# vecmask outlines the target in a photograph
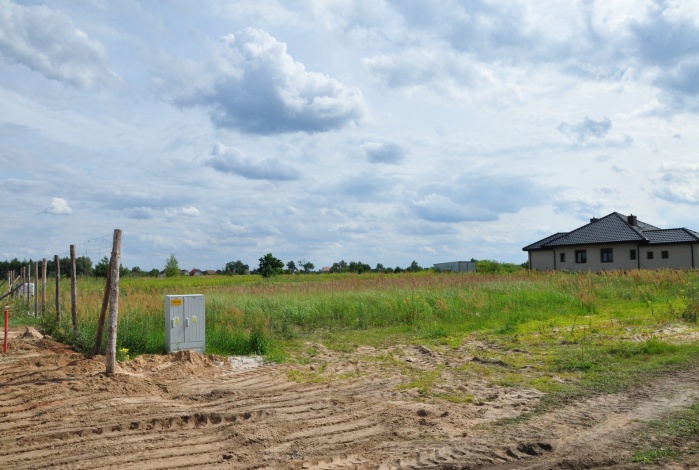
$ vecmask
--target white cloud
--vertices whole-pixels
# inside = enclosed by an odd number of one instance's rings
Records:
[[[581,142],[583,142],[591,138],[595,138],[599,139],[605,137],[609,132],[611,128],[611,120],[606,117],[600,121],[596,121],[587,117],[585,119],[577,124],[571,124],[563,122],[559,125],[558,130],[562,133]]]
[[[368,160],[373,163],[378,163],[395,164],[399,163],[404,159],[406,152],[404,148],[397,144],[389,142],[367,142],[361,145],[361,149],[365,154]]]
[[[19,5],[9,0],[0,0],[0,54],[9,62],[22,64],[50,79],[61,81],[77,87],[90,87],[104,85],[112,85],[119,82],[118,77],[109,69],[107,51],[101,43],[90,38],[73,24],[69,16],[62,12],[42,5],[28,6]]]
[[[181,211],[183,215],[184,215],[188,217],[197,217],[201,214],[200,213],[199,209],[193,206],[188,206],[190,207],[183,207]]]
[[[695,205],[699,203],[699,164],[692,164],[681,162],[667,162],[658,166],[658,186],[654,192],[654,195],[659,198],[670,202]]]
[[[43,212],[56,215],[67,215],[72,213],[72,210],[65,199],[61,198],[54,197],[51,202],[49,206]]]
[[[206,165],[222,173],[228,173],[237,174],[247,179],[260,180],[294,180],[300,177],[299,171],[277,159],[255,159],[246,157],[240,149],[233,147],[228,148],[219,142],[212,151],[211,158],[206,161]]]
[[[277,40],[265,31],[248,28],[234,34],[230,34],[222,38],[222,56],[211,85],[179,100],[182,104],[203,106],[209,109],[211,120],[217,127],[255,134],[273,134],[295,132],[315,133],[341,128],[361,121],[366,111],[363,95],[359,89],[346,86],[338,80],[322,73],[307,71],[304,65],[288,54],[286,44]]]

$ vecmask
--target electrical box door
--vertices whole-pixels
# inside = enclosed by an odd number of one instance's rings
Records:
[[[203,353],[205,349],[205,300],[203,295],[197,294],[187,295],[165,295],[165,318],[166,348],[167,352],[171,352],[189,349],[195,350]]]

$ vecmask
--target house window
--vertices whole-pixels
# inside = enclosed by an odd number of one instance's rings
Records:
[[[668,259],[669,257],[669,251],[664,251],[666,250],[662,251],[661,252],[661,258],[664,259]]]
[[[608,263],[613,262],[613,250],[610,248],[600,249],[601,257],[601,262],[604,263]]]
[[[587,263],[586,250],[576,250],[575,253],[576,263],[580,264],[581,263]]]
[[[566,254],[564,253],[560,253],[559,256],[560,262],[565,262],[566,260]]]
[[[647,259],[651,260],[654,259],[654,252],[652,251],[648,251],[647,254]]]
[[[637,253],[636,249],[631,249],[630,252],[630,260],[636,260],[637,258]]]

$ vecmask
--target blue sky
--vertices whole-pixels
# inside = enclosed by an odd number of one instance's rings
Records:
[[[81,244],[123,229],[123,266],[161,269],[172,252],[183,268],[218,269],[234,259],[253,265],[268,251],[284,261],[308,260],[320,268],[341,260],[406,267],[415,259],[421,265],[475,258],[521,263],[527,259],[521,248],[552,233],[570,230],[616,210],[663,228],[699,228],[699,3],[680,0],[558,1],[434,0],[166,1],[0,1],[0,259],[37,259],[67,253],[69,244]],[[86,250],[96,263],[102,254]]]

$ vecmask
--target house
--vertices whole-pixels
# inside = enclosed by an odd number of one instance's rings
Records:
[[[699,267],[699,233],[685,228],[662,229],[641,221],[634,215],[625,216],[616,211],[602,218],[592,218],[589,223],[570,232],[562,232],[556,233],[523,248],[528,254],[529,268],[535,270],[553,270],[590,271],[669,268],[678,269]]]
[[[200,270],[195,268],[188,272],[187,275],[192,276],[202,276],[203,274],[204,273]]]

